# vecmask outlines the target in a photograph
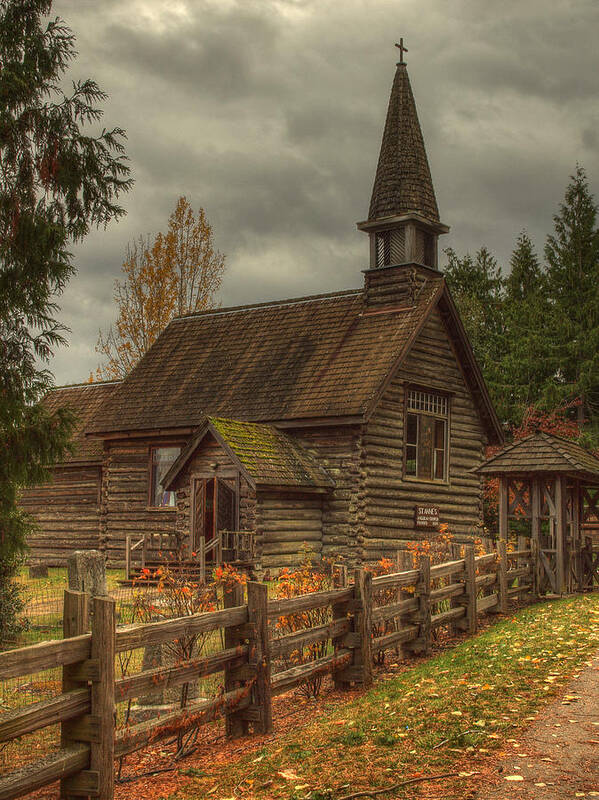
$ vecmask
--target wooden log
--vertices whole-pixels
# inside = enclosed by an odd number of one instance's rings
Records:
[[[498,562],[497,577],[499,600],[499,609],[501,614],[506,614],[508,610],[508,601],[507,558],[507,547],[505,539],[500,539],[497,544],[498,552]]]
[[[500,476],[499,495],[499,536],[501,541],[507,542],[508,536],[508,523],[509,507],[508,484],[508,479],[504,476]]]
[[[372,620],[374,624],[384,623],[388,620],[405,614],[418,612],[419,603],[417,598],[408,598],[393,604],[373,608],[372,615]]]
[[[231,707],[225,711],[225,728],[227,737],[237,737],[248,733],[248,722],[244,720],[236,707]],[[245,664],[248,660],[249,646],[242,644],[244,637],[240,626],[230,626],[225,629],[225,647],[230,650],[234,648],[246,648],[243,660]],[[233,608],[242,606],[244,598],[244,590],[242,586],[238,585],[224,592],[224,608]],[[235,670],[238,664],[234,662],[228,662],[225,666],[224,683],[225,693],[229,693],[241,688],[241,683],[235,676]]]
[[[494,564],[497,558],[496,553],[489,553],[484,555],[478,556],[475,559],[476,567],[480,568]]]
[[[377,591],[382,588],[403,587],[415,586],[419,579],[419,569],[413,569],[402,572],[379,576],[372,579],[373,591]]]
[[[336,589],[308,594],[281,600],[272,600],[268,602],[268,618],[290,615],[330,605],[334,602],[337,603],[350,600],[353,596],[353,587],[346,587],[344,588]]]
[[[99,663],[99,680],[92,682],[91,697],[91,714],[99,721],[98,741],[91,744],[90,757],[90,768],[99,774],[98,795],[99,800],[114,800],[114,776],[115,704],[115,636],[116,618],[115,603],[113,599],[108,597],[94,597],[93,602],[92,635],[91,656]]]
[[[359,646],[354,649],[353,661],[352,665],[355,672],[360,676],[355,680],[366,688],[372,684],[372,668],[373,664],[372,653],[372,593],[372,574],[363,569],[356,569],[354,583],[355,596],[354,631],[358,636]]]
[[[463,607],[455,607],[440,613],[435,614],[431,616],[431,626],[432,628],[462,619],[462,618],[466,617],[467,611],[467,607],[461,606]]]
[[[120,652],[195,634],[205,633],[225,627],[245,624],[248,620],[248,611],[246,605],[241,607],[200,613],[195,615],[152,623],[118,628],[116,636],[116,652]]]
[[[272,694],[274,695],[282,693],[299,684],[318,675],[339,670],[345,666],[349,665],[352,659],[352,651],[348,649],[342,649],[335,653],[324,657],[315,661],[311,661],[306,663],[275,674],[271,678]]]
[[[61,780],[86,768],[90,758],[90,747],[85,745],[76,745],[69,748],[59,750],[20,769],[0,777],[0,800],[9,800],[29,794],[56,781]]]
[[[497,606],[499,602],[499,598],[497,593],[494,593],[478,599],[477,600],[477,612],[480,613],[491,609]]]
[[[6,742],[48,726],[72,719],[90,711],[90,694],[88,689],[76,689],[54,697],[5,712],[0,715],[0,742]]]
[[[430,557],[425,555],[420,556],[419,577],[416,587],[416,595],[419,604],[419,608],[416,616],[419,627],[418,638],[408,644],[408,648],[420,652],[429,653],[431,644],[431,604],[430,600],[431,588],[431,572]]]
[[[354,591],[352,586],[352,590],[349,599],[338,601],[332,601],[331,605],[333,621],[333,625],[347,625],[347,631],[340,631],[332,636],[331,643],[336,656],[343,648],[345,633],[354,629],[354,621],[352,617],[350,620],[350,613],[354,600]],[[335,688],[340,689],[346,689],[349,683],[340,677],[340,667],[332,667],[332,675]],[[339,584],[340,588],[348,588],[348,567],[344,564],[339,564]],[[341,668],[346,667],[348,662],[344,661]]]
[[[390,648],[393,648],[399,644],[403,644],[412,641],[418,637],[419,627],[416,625],[408,625],[390,633],[374,638],[372,644],[372,648],[374,652],[380,652]]]
[[[465,587],[463,583],[454,583],[447,586],[438,588],[431,591],[430,598],[431,603],[434,604],[441,602],[452,597],[458,597],[464,595],[465,591]]]
[[[252,690],[252,702],[249,708],[259,712],[259,719],[254,722],[255,731],[261,733],[268,733],[272,731],[271,673],[270,641],[268,627],[268,589],[267,584],[255,582],[248,582],[247,587],[248,602],[247,607],[249,623],[255,626],[256,636],[252,643],[252,648],[250,652],[250,664],[255,665],[255,678]]]
[[[474,635],[477,630],[477,606],[476,604],[477,596],[476,573],[474,545],[467,545],[464,552],[465,556],[465,582],[464,586],[467,604],[466,605],[466,630],[469,635]]]
[[[186,661],[171,667],[159,667],[115,680],[115,697],[117,704],[142,695],[161,692],[179,685],[228,669],[234,670],[246,662],[249,649],[248,644],[240,644],[191,661]]]
[[[66,748],[73,744],[75,740],[72,734],[74,718],[87,713],[91,710],[91,694],[86,681],[77,675],[84,661],[77,663],[63,666],[62,685],[63,695],[72,691],[84,693],[86,700],[86,706],[79,713],[72,716],[63,715],[60,721],[61,725],[60,733],[61,747]],[[72,637],[84,635],[87,631],[89,619],[89,596],[83,592],[65,590],[63,604],[63,635],[65,640]],[[61,799],[69,797],[67,784],[62,780],[60,788]]]
[[[447,576],[464,573],[465,567],[465,559],[460,559],[455,561],[446,562],[437,565],[431,566],[431,580]]]
[[[64,640],[52,640],[9,651],[0,652],[0,680],[27,675],[38,672],[85,660],[90,657],[91,637],[89,633],[79,636]]]
[[[271,656],[277,658],[291,653],[304,647],[338,637],[341,637],[349,631],[351,627],[349,620],[347,618],[335,619],[330,623],[301,630],[276,638],[272,638],[270,642]]]
[[[172,737],[173,732],[183,732],[218,717],[230,709],[235,708],[239,710],[249,705],[249,690],[246,686],[212,699],[205,699],[189,705],[184,709],[180,709],[163,715],[157,718],[117,731],[115,738],[115,758],[135,751],[164,738]]]

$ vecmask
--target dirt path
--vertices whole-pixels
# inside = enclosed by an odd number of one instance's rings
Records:
[[[510,747],[499,764],[500,776],[497,785],[481,790],[477,796],[481,800],[560,800],[582,797],[599,797],[599,653],[583,669],[575,680],[568,686],[565,694],[541,711],[536,720],[521,739],[508,741]]]

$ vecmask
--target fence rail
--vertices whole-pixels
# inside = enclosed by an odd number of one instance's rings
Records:
[[[509,602],[536,591],[536,567],[531,550],[506,551],[505,543],[499,543],[498,552],[476,557],[472,546],[466,546],[463,558],[432,566],[424,556],[418,568],[375,577],[363,569],[355,570],[354,583],[348,583],[345,569],[342,587],[283,600],[267,600],[267,584],[248,582],[246,603],[240,586],[225,595],[225,608],[182,618],[116,628],[114,600],[95,597],[91,604],[91,633],[87,633],[89,620],[87,595],[65,591],[64,639],[0,653],[0,680],[57,667],[63,669],[62,692],[56,697],[0,714],[0,743],[60,722],[60,750],[0,779],[0,800],[21,796],[60,779],[62,796],[83,795],[109,800],[114,796],[114,759],[222,716],[228,735],[271,730],[271,697],[327,673],[339,688],[353,684],[368,686],[372,680],[373,660],[388,649],[429,652],[435,629],[444,626],[474,634],[480,612],[507,612]],[[224,673],[224,689],[213,697],[190,699],[186,706],[117,730],[114,713],[120,704],[145,695],[188,684],[218,672]],[[145,669],[132,675],[115,676],[115,654],[206,635],[218,636],[220,632],[221,650]],[[317,608],[322,621],[276,637],[276,621],[296,614],[300,620]],[[307,650],[314,656],[300,664],[290,661],[292,655]],[[286,667],[271,675],[273,661]]]

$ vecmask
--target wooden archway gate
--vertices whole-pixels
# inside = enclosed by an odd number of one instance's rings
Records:
[[[585,562],[583,558],[583,543],[581,535],[581,524],[584,488],[578,480],[568,478],[561,474],[553,475],[549,474],[536,477],[520,477],[500,476],[499,531],[500,539],[508,541],[509,519],[530,519],[532,549],[536,556],[536,583],[538,593],[552,592],[557,594],[584,588]],[[517,549],[524,549],[525,544],[520,542]]]

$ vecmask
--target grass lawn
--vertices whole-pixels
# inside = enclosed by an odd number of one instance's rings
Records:
[[[66,567],[59,567],[49,568],[47,578],[29,578],[29,569],[26,565],[20,568],[17,579],[20,583],[26,586],[34,593],[42,593],[49,590],[67,589],[67,571]],[[124,570],[107,569],[107,586],[109,591],[117,588],[120,580],[124,579],[125,575]]]
[[[507,739],[532,720],[535,714],[599,647],[599,593],[536,604],[502,620],[484,632],[431,659],[422,660],[393,679],[378,683],[373,689],[349,703],[327,709],[302,728],[272,741],[268,747],[221,767],[203,763],[201,773],[175,795],[179,800],[201,798],[284,798],[288,800],[328,800],[363,789],[379,788],[416,776],[468,769],[467,757],[491,758]],[[443,784],[445,797],[463,797],[467,791],[467,775]],[[382,797],[413,797],[418,787],[411,786]]]

